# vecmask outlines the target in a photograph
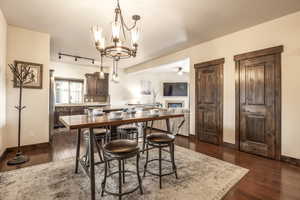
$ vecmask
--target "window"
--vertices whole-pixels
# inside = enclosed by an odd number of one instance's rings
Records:
[[[56,78],[55,81],[55,103],[58,104],[68,104],[79,103],[83,103],[83,85],[84,81],[82,80],[72,79],[68,79]]]

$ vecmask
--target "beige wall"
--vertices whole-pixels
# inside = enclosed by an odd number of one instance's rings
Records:
[[[300,20],[300,12],[298,12],[284,17],[243,30],[208,42],[203,43],[181,51],[156,59],[144,64],[135,66],[127,70],[127,72],[132,72],[151,67],[176,61],[184,58],[189,57],[191,61],[191,71],[190,75],[191,89],[191,106],[192,110],[191,117],[191,130],[193,135],[195,132],[195,105],[195,95],[194,64],[220,58],[225,58],[224,75],[224,141],[234,143],[235,139],[235,64],[233,60],[234,55],[265,48],[273,47],[279,45],[284,45],[284,51],[282,55],[282,154],[300,159],[299,131],[300,95],[299,91],[300,81],[299,77],[300,71],[300,28],[299,24]]]
[[[5,143],[6,131],[5,133],[6,117],[6,84],[5,80],[6,76],[6,54],[7,26],[6,20],[0,8],[0,157],[6,147]]]
[[[184,101],[184,104],[185,108],[189,108],[189,97],[164,97],[163,94],[163,83],[166,82],[189,82],[189,73],[185,73],[184,75],[178,75],[177,72],[157,72],[141,71],[143,72],[135,73],[130,73],[126,74],[126,87],[127,91],[126,92],[128,96],[128,102],[133,103],[153,103],[153,96],[151,95],[142,95],[141,92],[141,81],[144,80],[151,81],[151,88],[155,90],[158,94],[156,101],[162,103],[164,107],[166,103],[166,101]]]
[[[49,116],[48,99],[49,83],[50,39],[49,34],[41,33],[32,31],[9,25],[8,27],[7,44],[7,63],[12,63],[17,60],[43,64],[43,89],[24,89],[23,98],[23,103],[26,107],[23,112],[22,119],[22,129],[21,144],[26,145],[47,142],[49,141],[49,136],[48,132],[49,128]],[[7,66],[7,95],[6,99],[7,103],[7,147],[17,146],[17,133],[18,113],[14,106],[18,105],[18,89],[14,88],[12,82],[13,76]]]
[[[50,69],[53,69],[54,71],[54,76],[57,77],[68,78],[83,79],[85,78],[85,74],[90,73],[98,72],[99,71],[99,67],[95,65],[96,66],[90,65],[76,64],[61,62],[50,61]]]

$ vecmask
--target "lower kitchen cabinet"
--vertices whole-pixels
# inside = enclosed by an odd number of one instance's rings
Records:
[[[55,107],[54,118],[54,128],[63,127],[65,126],[59,121],[59,117],[61,116],[76,115],[80,115],[84,114],[85,106],[67,106],[63,107],[58,106],[60,107]]]

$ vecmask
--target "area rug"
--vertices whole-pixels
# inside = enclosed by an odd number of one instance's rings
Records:
[[[221,200],[231,188],[241,180],[248,170],[232,164],[180,147],[176,146],[176,162],[178,170],[178,179],[173,175],[163,177],[162,183],[163,189],[159,189],[158,177],[147,174],[143,179],[143,186],[144,194],[140,195],[139,190],[122,198],[125,200],[183,200]],[[29,167],[7,172],[0,173],[0,200],[86,200],[90,199],[89,180],[82,170],[78,174],[74,174],[74,159],[59,161]],[[97,199],[112,200],[118,198],[108,195],[100,197],[101,187],[101,183],[103,176],[103,165],[98,165],[96,168]],[[124,191],[136,186],[137,182],[136,176],[132,175],[127,175],[124,187]],[[115,191],[118,185],[118,177],[117,175],[107,180],[107,189]],[[131,159],[126,162],[126,169],[135,170],[135,159]],[[145,155],[141,155],[140,165],[141,177],[143,174],[143,167],[145,160]],[[149,167],[152,171],[156,171],[159,165],[153,161]],[[168,164],[164,164],[163,168],[166,173],[172,167]],[[117,163],[112,162],[110,171],[115,171]],[[150,151],[150,156],[156,156],[158,153],[155,149]],[[163,157],[168,158],[168,153],[164,152]]]

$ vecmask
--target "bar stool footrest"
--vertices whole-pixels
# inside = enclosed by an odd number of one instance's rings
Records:
[[[134,171],[128,170],[123,171],[125,170],[121,170],[121,174],[122,173],[124,172],[125,173],[138,174]],[[119,173],[119,171],[114,171],[116,172],[113,172],[107,175],[107,177],[110,177],[115,174]]]
[[[120,197],[119,196],[127,195],[136,191],[141,187],[138,184],[137,187],[134,188],[128,191],[120,193],[114,192],[109,191],[102,187],[102,189],[104,192],[105,193],[111,195]],[[133,174],[137,174],[137,172],[129,170],[122,170],[121,173],[125,172],[125,174],[128,173]],[[112,175],[120,173],[118,172],[120,171],[116,171],[114,172],[113,172],[107,175],[107,178],[112,176]]]
[[[147,169],[144,169],[146,172],[152,175],[157,176],[164,176],[171,175],[176,173],[176,172],[174,169],[172,172],[166,173],[160,175],[157,173],[152,172]],[[147,162],[148,165],[149,163],[155,161],[159,161],[159,160],[157,157],[156,159],[152,159]],[[167,162],[172,163],[172,161],[165,159],[161,159],[161,161],[163,161]]]
[[[105,189],[104,190],[103,189],[104,193],[115,196],[122,196],[127,195],[136,191],[140,188],[139,187],[138,185],[137,187],[129,191],[121,193],[122,194],[112,192]]]

